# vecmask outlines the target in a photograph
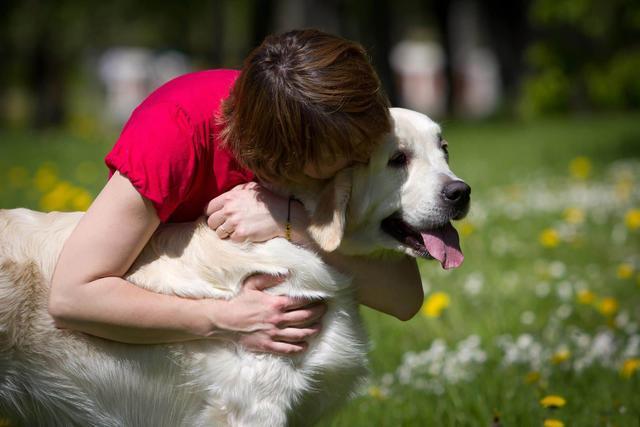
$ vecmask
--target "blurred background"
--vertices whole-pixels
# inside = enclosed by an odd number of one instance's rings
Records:
[[[245,55],[269,33],[312,26],[361,42],[369,51],[393,104],[420,110],[435,117],[485,118],[496,115],[533,115],[574,111],[602,111],[640,107],[640,84],[637,74],[640,63],[640,5],[632,0],[516,0],[511,2],[462,0],[447,1],[385,0],[245,0],[135,1],[116,0],[99,4],[77,0],[5,0],[0,6],[0,50],[3,64],[0,73],[1,125],[11,128],[69,126],[82,122],[106,122],[118,128],[141,99],[153,89],[178,74],[206,68],[239,68]]]
[[[363,426],[378,425],[560,426],[564,425],[637,426],[640,418],[640,197],[640,2],[633,0],[423,0],[209,0],[157,1],[3,0],[0,5],[0,208],[24,207],[45,210],[85,210],[105,182],[108,173],[102,161],[132,110],[155,88],[179,74],[207,68],[240,68],[244,57],[270,33],[311,26],[359,41],[367,48],[393,105],[422,111],[440,122],[450,146],[452,169],[473,187],[470,216],[457,224],[466,258],[464,266],[448,273],[427,262],[420,264],[426,297],[420,315],[404,323],[363,308],[371,339],[371,380],[357,398],[325,425]]]

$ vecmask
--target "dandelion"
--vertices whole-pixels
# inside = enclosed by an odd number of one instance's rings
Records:
[[[83,189],[78,189],[78,193],[71,199],[70,203],[70,207],[75,210],[82,211],[86,211],[92,202],[92,198],[89,192]]]
[[[605,316],[610,316],[616,313],[619,305],[617,300],[612,297],[606,297],[601,300],[597,307],[601,314]]]
[[[377,386],[370,386],[368,390],[368,394],[373,398],[378,400],[382,400],[386,399],[387,395],[385,391],[381,388]]]
[[[44,193],[50,190],[54,187],[58,180],[58,175],[56,169],[54,165],[50,163],[46,163],[39,167],[34,176],[33,181],[35,188]]]
[[[590,159],[584,156],[580,156],[572,160],[569,165],[569,169],[571,176],[577,179],[584,180],[588,178],[591,172],[592,166]]]
[[[628,279],[632,277],[634,272],[634,266],[628,263],[623,263],[619,265],[618,266],[616,272],[617,277],[620,279]]]
[[[443,292],[435,292],[429,296],[423,305],[421,311],[424,316],[432,318],[440,317],[444,309],[448,307],[450,303],[450,299],[449,295]]]
[[[556,365],[560,364],[566,361],[570,358],[571,354],[569,350],[565,349],[563,349],[554,353],[551,357],[551,362]]]
[[[460,224],[458,228],[461,235],[464,236],[468,236],[472,234],[475,230],[475,226],[471,223],[467,221],[465,221]]]
[[[551,409],[559,408],[565,406],[566,402],[566,400],[562,397],[558,395],[549,395],[540,400],[540,403],[543,407],[548,408],[553,408]]]
[[[632,358],[624,361],[620,373],[622,377],[628,379],[632,377],[636,371],[640,370],[640,358]]]
[[[552,228],[548,228],[543,230],[539,237],[539,241],[542,246],[548,248],[552,248],[557,246],[560,242],[560,237],[558,231]]]
[[[589,305],[593,303],[596,299],[596,295],[591,291],[583,289],[579,291],[577,297],[578,301],[580,304]]]
[[[578,208],[570,207],[564,210],[564,218],[567,223],[576,225],[584,222],[585,215],[583,210]]]
[[[640,229],[640,209],[631,209],[626,212],[625,217],[625,225],[631,230],[636,230]]]
[[[555,419],[545,419],[544,422],[543,427],[564,427],[564,423],[562,421]]]

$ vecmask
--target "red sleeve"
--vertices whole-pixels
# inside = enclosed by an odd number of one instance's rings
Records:
[[[128,178],[141,195],[153,202],[160,220],[164,223],[190,191],[196,171],[198,160],[198,152],[193,141],[193,130],[186,113],[179,106],[161,103],[140,108],[133,113],[112,150],[104,159],[112,174],[117,170],[122,175]]]

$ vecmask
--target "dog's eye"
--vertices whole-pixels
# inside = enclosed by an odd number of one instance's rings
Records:
[[[408,162],[408,159],[405,153],[401,151],[396,151],[393,155],[389,160],[388,162],[388,166],[394,167],[396,168],[405,166]]]
[[[447,161],[449,160],[449,156],[448,145],[447,141],[443,139],[441,134],[438,134],[438,142],[440,147],[443,151],[445,153],[445,157]]]

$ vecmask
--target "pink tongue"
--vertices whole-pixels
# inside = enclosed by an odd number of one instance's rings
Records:
[[[448,269],[459,267],[462,263],[464,258],[459,243],[459,237],[457,232],[449,222],[441,228],[429,231],[421,234],[426,248],[431,255],[436,259],[440,261],[443,268]]]

